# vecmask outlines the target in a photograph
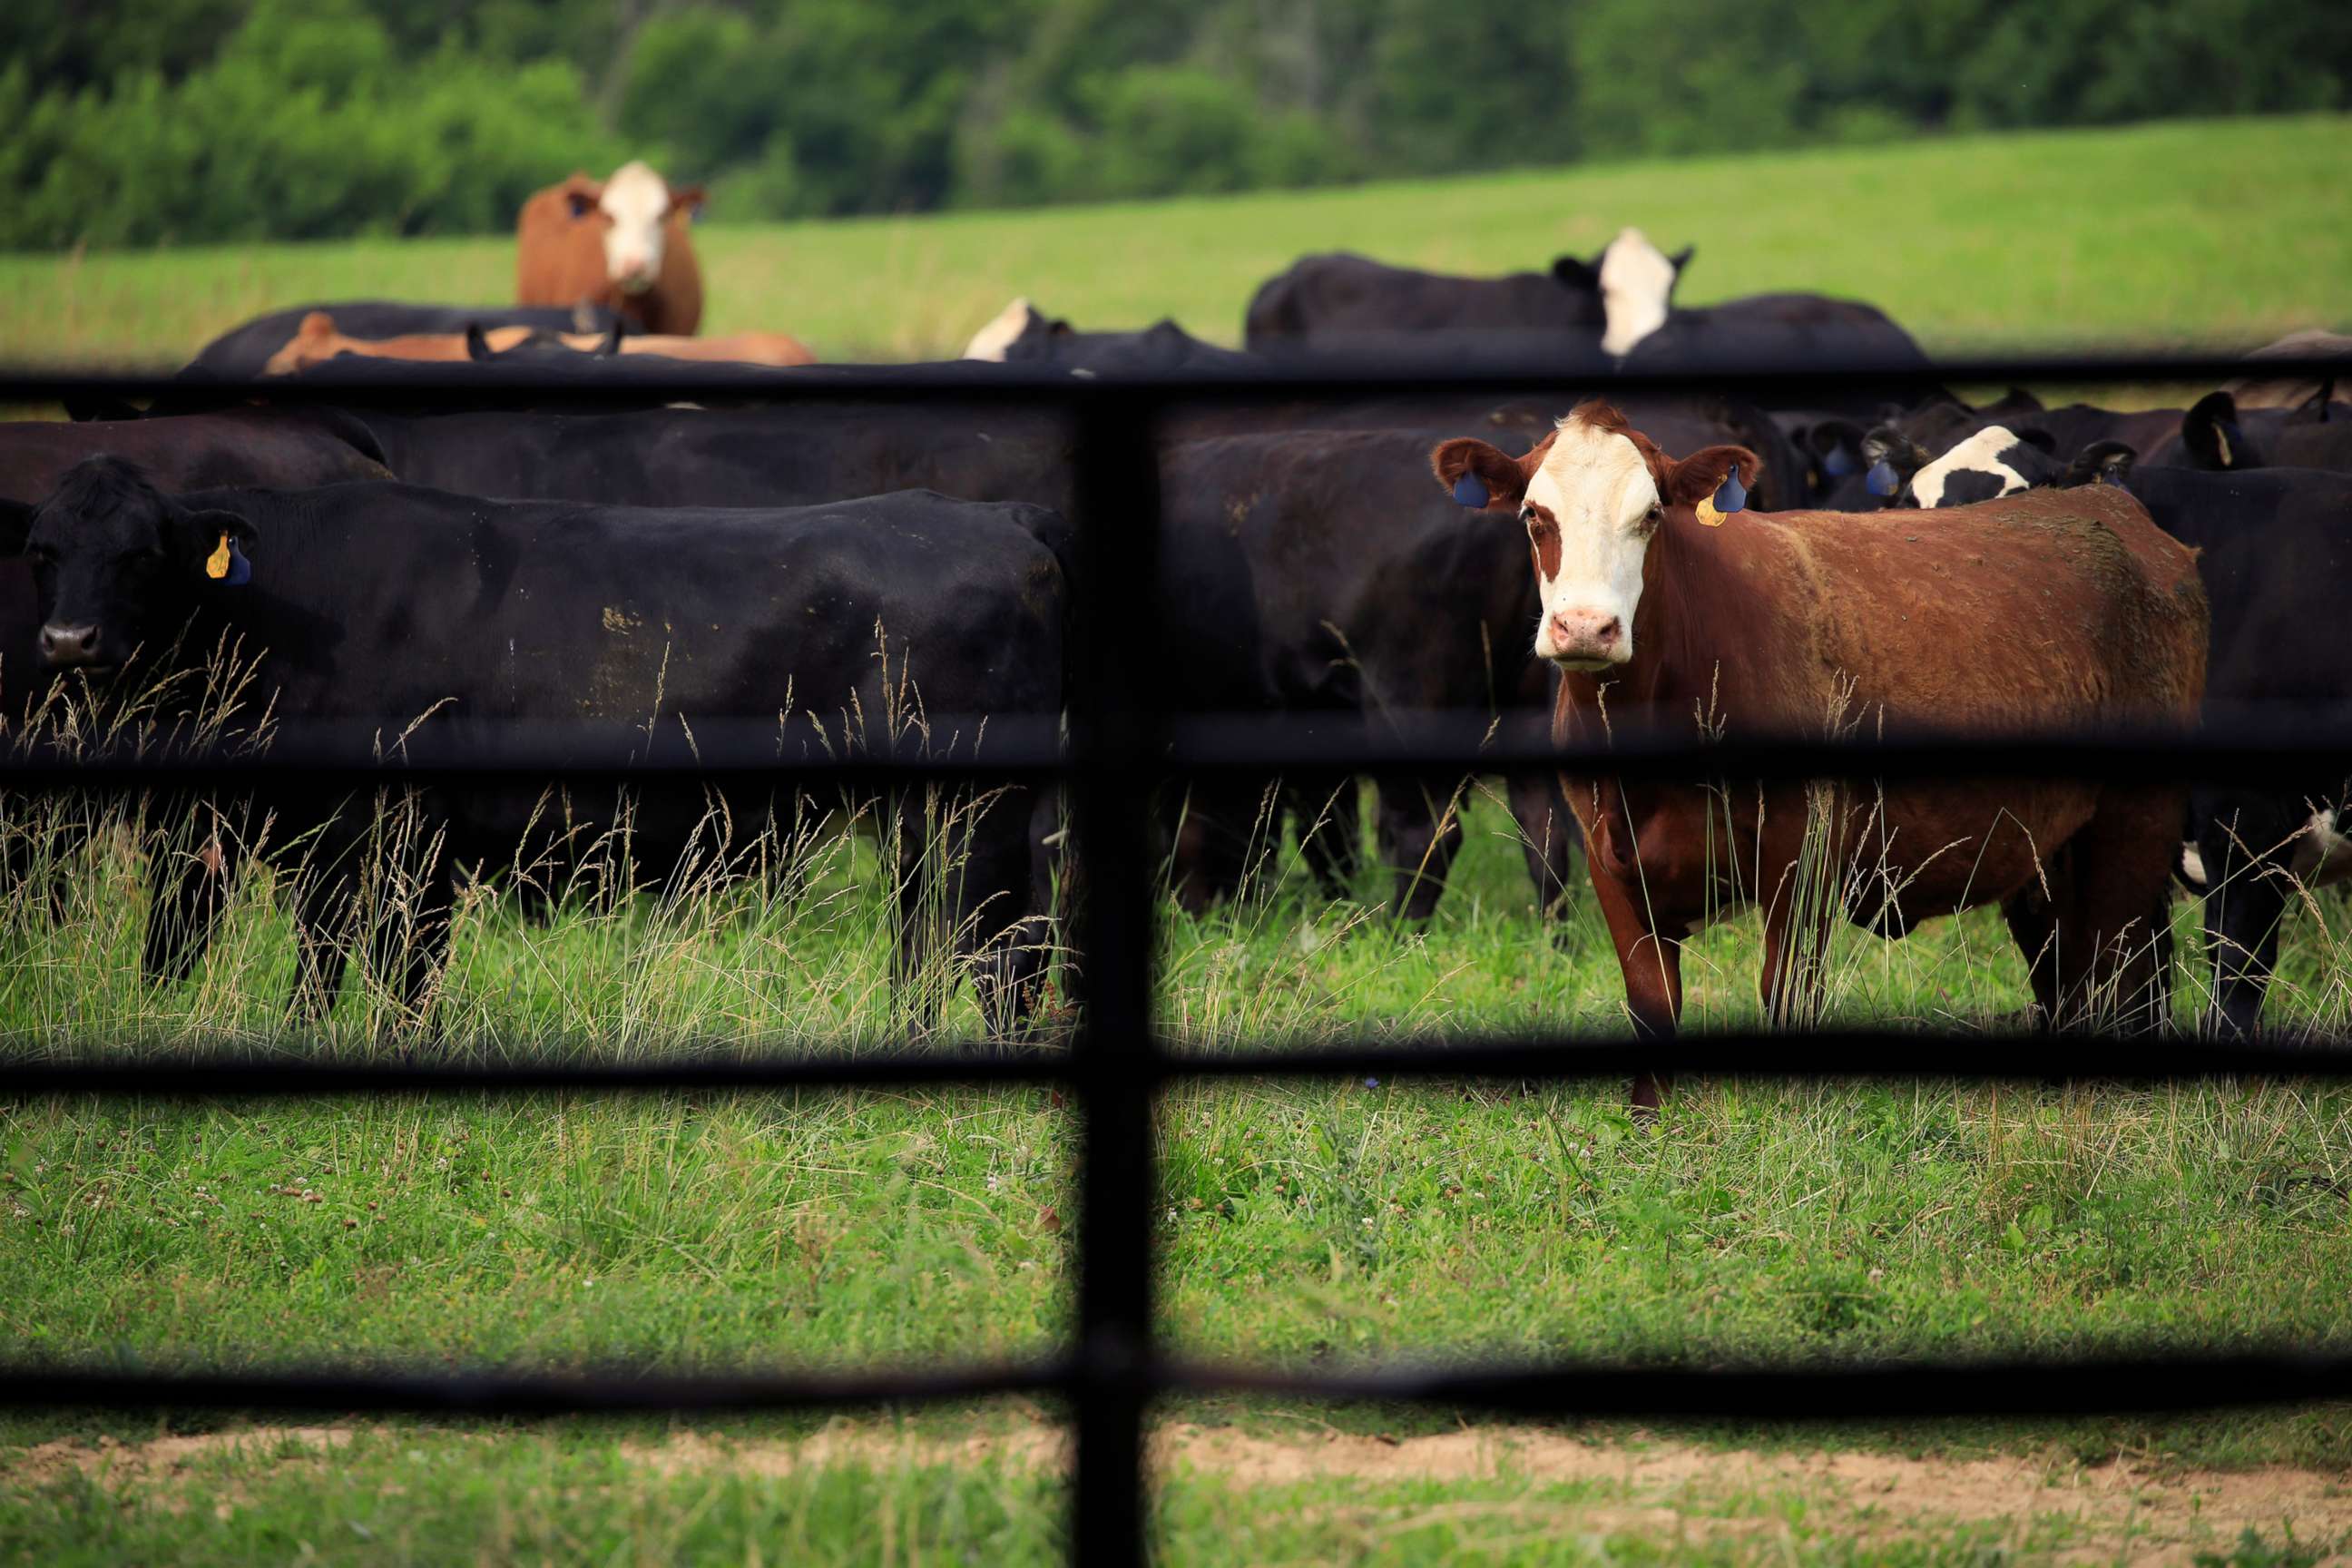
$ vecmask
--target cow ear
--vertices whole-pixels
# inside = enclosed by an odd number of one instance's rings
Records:
[[[701,184],[673,189],[671,195],[671,211],[686,213],[688,222],[699,222],[703,216],[707,201],[705,187]]]
[[[583,171],[576,171],[560,186],[570,216],[576,220],[587,217],[597,208],[602,194],[602,182],[593,179]]]
[[[1597,291],[1600,285],[1598,262],[1588,262],[1570,255],[1560,255],[1552,265],[1551,273],[1556,281],[1566,287],[1584,291]]]
[[[1833,479],[1844,479],[1866,467],[1863,455],[1865,434],[1862,427],[1848,420],[1832,418],[1817,421],[1804,434],[1802,444],[1809,456],[1815,461],[1823,475]]]
[[[1915,475],[1929,460],[1927,451],[1890,424],[1881,424],[1867,433],[1863,444],[1863,456],[1868,466],[1866,477],[1869,492],[1882,500],[1892,500],[1906,492]]]
[[[1687,267],[1695,254],[1695,245],[1686,245],[1683,249],[1667,257],[1677,276]]]
[[[2200,468],[2225,472],[2243,466],[2247,454],[2233,395],[2226,391],[2213,392],[2200,399],[2182,417],[2181,440]]]
[[[0,558],[22,555],[37,508],[31,504],[0,499]]]
[[[1738,471],[1743,489],[1752,487],[1761,472],[1761,461],[1752,450],[1739,446],[1719,445],[1707,447],[1671,463],[1665,469],[1660,488],[1666,506],[1696,506],[1700,500],[1715,495],[1728,475]]]
[[[2288,413],[2283,423],[2288,426],[2305,426],[2328,423],[2335,392],[2335,379],[2331,376],[2322,381],[2313,395]]]
[[[249,580],[250,569],[242,555],[257,542],[257,531],[244,515],[219,508],[191,511],[176,510],[175,521],[183,557],[192,562],[205,576],[236,587]]]
[[[1515,510],[1523,500],[1529,474],[1520,464],[1490,444],[1477,438],[1466,437],[1447,440],[1432,450],[1432,469],[1441,486],[1448,490],[1458,504],[1473,510]]]
[[[1977,410],[1980,414],[2021,414],[2045,412],[2044,405],[2035,395],[2023,388],[2012,386],[2006,390],[2000,399]]]
[[[2086,445],[2074,458],[2058,481],[2059,488],[2074,488],[2095,483],[2122,485],[2137,458],[2136,449],[2121,441],[2103,440]]]

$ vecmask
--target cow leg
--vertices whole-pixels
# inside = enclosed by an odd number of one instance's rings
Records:
[[[2130,1035],[2151,1032],[2166,1023],[2169,988],[2167,900],[2185,804],[2179,789],[2110,788],[2102,793],[2092,818],[2065,847],[2065,875],[2054,883],[2056,925],[2054,959],[2059,989],[2057,1026],[2102,1026]]]
[[[1286,781],[1284,792],[1285,806],[1297,822],[1302,854],[1322,896],[1330,900],[1349,898],[1360,866],[1361,816],[1357,782],[1352,775],[1317,773]]]
[[[1430,921],[1444,892],[1447,875],[1465,838],[1456,798],[1438,795],[1422,777],[1391,777],[1380,781],[1380,819],[1381,851],[1384,862],[1392,867],[1397,881],[1393,906],[1398,921],[1418,925]]]
[[[2203,915],[2214,990],[2202,1023],[2207,1032],[2224,1037],[2248,1037],[2256,1031],[2276,960],[2280,929],[2294,887],[2275,847],[2280,836],[2271,822],[2249,823],[2247,812],[2234,811],[2206,820],[2198,842],[2208,881]],[[2249,832],[2261,836],[2250,843]]]
[[[1683,935],[1654,931],[1637,894],[1587,858],[1590,879],[1620,962],[1629,1012],[1638,1038],[1671,1039],[1676,1033],[1684,995],[1680,966]],[[1654,1113],[1661,1105],[1668,1081],[1655,1074],[1643,1073],[1631,1085],[1631,1105],[1638,1114]]]
[[[1507,779],[1507,799],[1519,831],[1522,850],[1542,916],[1556,920],[1565,918],[1572,890],[1573,850],[1581,835],[1552,773],[1514,773]]]
[[[2051,1028],[2058,1016],[2061,991],[2055,944],[2059,924],[2050,900],[2038,886],[2030,886],[2003,901],[2001,909],[2007,926],[2028,965],[2029,984],[2034,997],[2034,1021],[2037,1027]]]
[[[985,1026],[993,1037],[1019,1033],[1035,1010],[1049,965],[1051,928],[1044,905],[1034,900],[1032,839],[1035,805],[1032,790],[1010,787],[987,803],[974,826],[962,864],[952,868],[950,905],[961,953],[969,963]]]
[[[370,931],[370,973],[395,997],[404,1012],[421,1018],[429,988],[446,963],[451,940],[451,918],[454,903],[454,868],[447,854],[437,854],[395,907],[376,911]]]
[[[307,868],[298,879],[295,917],[298,953],[297,973],[289,1009],[293,1015],[315,1023],[331,1016],[350,957],[350,933],[358,880],[346,855],[326,868]]]
[[[233,836],[216,830],[193,853],[158,846],[149,857],[149,918],[142,948],[142,975],[152,984],[177,984],[187,980],[208,950],[232,890],[236,867]]]

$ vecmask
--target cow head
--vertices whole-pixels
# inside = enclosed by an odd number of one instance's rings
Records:
[[[2263,454],[2256,450],[2241,426],[2235,397],[2228,391],[2216,391],[2200,399],[2182,416],[2181,441],[2194,467],[2214,472],[2266,466]]]
[[[1073,330],[1068,321],[1045,318],[1025,297],[1017,298],[971,339],[961,357],[970,360],[1001,363],[1050,359],[1052,340],[1070,334]]]
[[[644,161],[632,161],[600,184],[577,172],[561,187],[572,218],[602,225],[608,280],[625,294],[642,294],[652,289],[659,276],[664,259],[667,226],[677,213],[698,216],[706,198],[700,186],[674,189]]]
[[[2017,432],[2003,425],[1990,425],[1965,437],[1942,455],[1918,467],[1895,500],[1895,506],[1932,509],[1992,500],[2057,482],[2064,468],[2055,458],[2053,439],[2046,431],[2029,427]]]
[[[1622,357],[1667,321],[1678,277],[1695,252],[1691,246],[1670,257],[1658,249],[1639,229],[1626,226],[1603,252],[1595,272],[1607,321],[1601,347],[1611,355]]]
[[[87,458],[67,473],[53,494],[37,507],[0,502],[0,551],[23,554],[32,565],[41,619],[37,652],[48,668],[111,671],[141,646],[160,647],[176,633],[211,582],[222,580],[257,537],[246,518],[222,510],[193,510],[156,490],[135,466],[104,456]]]
[[[2071,488],[2092,484],[2123,485],[2137,458],[2136,449],[2122,441],[2102,440],[2086,445],[2070,462],[2055,457],[2053,439],[2047,432],[2030,428],[2017,434],[1997,425],[1972,435],[1917,470],[1896,502],[1900,505],[1930,509],[1968,504],[2041,488]]]
[[[1513,458],[1481,439],[1463,438],[1444,442],[1431,455],[1437,479],[1465,507],[1517,513],[1528,532],[1541,605],[1534,653],[1569,669],[1594,671],[1625,664],[1633,658],[1633,628],[1649,545],[1671,508],[1688,508],[1714,493],[1736,468],[1744,483],[1753,484],[1762,464],[1745,447],[1715,445],[1677,461],[1662,452],[1607,404],[1584,403],[1524,458]]]

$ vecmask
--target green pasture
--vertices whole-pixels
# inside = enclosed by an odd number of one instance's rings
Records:
[[[1015,295],[1088,328],[1137,327],[1168,315],[1210,341],[1237,343],[1250,292],[1300,254],[1344,248],[1431,269],[1489,273],[1545,266],[1562,250],[1592,256],[1626,223],[1670,247],[1698,247],[1681,297],[1688,304],[1756,290],[1813,289],[1874,301],[1936,349],[2080,344],[2249,346],[2297,328],[2352,324],[2352,217],[2341,195],[2349,121],[2311,116],[1942,139],[1885,146],[1508,173],[1492,176],[1091,207],[783,224],[730,224],[721,211],[696,233],[708,279],[708,331],[763,328],[793,331],[830,360],[949,356]],[[111,254],[0,256],[0,360],[173,366],[217,331],[273,308],[318,300],[378,298],[496,302],[512,299],[512,241],[480,239],[264,245]]]
[[[1592,1355],[1675,1364],[2315,1342],[2346,1349],[2352,1319],[2352,1090],[2280,1081],[2169,1088],[1685,1083],[1654,1128],[1624,1115],[1622,1087],[1349,1080],[1177,1088],[1161,1103],[1160,1321],[1184,1352],[1339,1366],[1385,1357]],[[1071,1326],[1074,1124],[1049,1092],[180,1103],[129,1097],[0,1105],[0,1332],[16,1355],[250,1367],[325,1361],[580,1368],[625,1358],[687,1370],[1034,1355]],[[1934,344],[2242,342],[2352,320],[2352,226],[2339,198],[2347,122],[2312,119],[1985,139],[1120,208],[703,230],[718,328],[782,325],[841,358],[948,353],[1015,292],[1090,325],[1175,317],[1231,342],[1249,288],[1302,250],[1346,247],[1430,266],[1491,270],[1599,247],[1624,221],[1700,247],[1688,297],[1806,286],[1876,300]],[[1054,1551],[1065,1502],[1057,1473],[1005,1452],[1059,1412],[990,1406],[868,1423],[887,1437],[799,1463],[669,1462],[679,1448],[809,1437],[822,1423],[364,1424],[325,1458],[288,1438],[208,1448],[163,1472],[113,1459],[158,1437],[240,1431],[234,1412],[0,1418],[0,1562],[1034,1562]],[[0,910],[0,1049],[32,1055],[226,1040],[248,1051],[562,1053],[617,1059],[887,1039],[901,1025],[875,852],[860,842],[817,846],[804,888],[715,884],[667,903],[576,904],[541,925],[487,888],[466,898],[433,1034],[404,1024],[356,983],[323,1037],[287,1024],[290,934],[265,877],[249,881],[194,981],[159,992],[135,977],[145,900],[128,839],[104,834],[69,851],[61,910],[21,895]],[[1885,1508],[1822,1484],[1656,1500],[1604,1483],[1256,1474],[1180,1464],[1157,1507],[1167,1562],[1376,1563],[2128,1560],[2156,1544],[2027,1508],[2005,1524],[1937,1510],[1880,1539]],[[1396,930],[1375,871],[1335,902],[1314,893],[1291,847],[1268,845],[1252,899],[1199,919],[1164,907],[1160,1013],[1188,1045],[1620,1026],[1616,964],[1589,896],[1540,916],[1506,813],[1474,789],[1465,849],[1429,929]],[[486,241],[1,258],[0,357],[174,363],[212,331],[274,304],[330,296],[504,297],[508,247]],[[1992,1456],[2029,1476],[2309,1469],[2352,1486],[2352,1412],[2336,1406],[2160,1422],[1950,1423],[1865,1432],[1557,1429],[1613,1455],[1665,1438],[1706,1447],[1824,1445],[1848,1457]],[[1891,943],[1845,932],[1830,958],[1832,1021],[2005,1027],[2026,1004],[2023,970],[1997,916],[1979,911]],[[2273,1017],[2288,1026],[2344,1026],[2352,903],[2322,893],[2294,914]],[[1168,1418],[1294,1444],[1445,1433],[1451,1414],[1197,1401]],[[1695,939],[1685,962],[1693,1027],[1756,1026],[1756,924],[1743,917]],[[2177,1562],[2304,1563],[2352,1547],[2352,1528],[2278,1521],[2165,1548]],[[2182,1016],[2201,1000],[2191,908],[2177,908]]]

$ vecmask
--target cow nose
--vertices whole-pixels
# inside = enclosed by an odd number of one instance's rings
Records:
[[[67,626],[55,623],[44,626],[40,633],[41,650],[47,662],[55,669],[90,664],[97,660],[101,640],[100,628],[94,624]]]
[[[1550,632],[1557,657],[1570,658],[1617,658],[1622,639],[1622,622],[1619,616],[1582,611],[1560,611],[1550,616]]]

